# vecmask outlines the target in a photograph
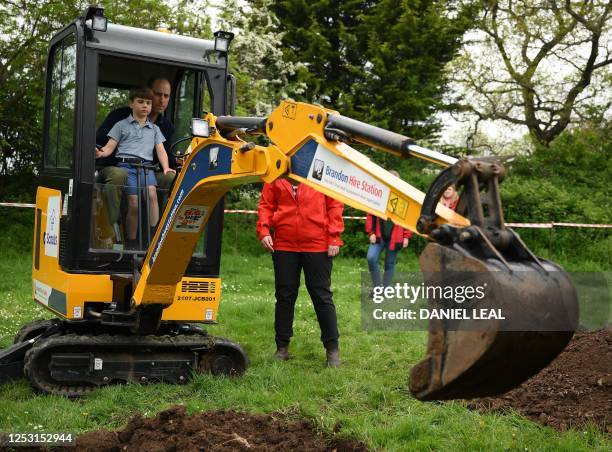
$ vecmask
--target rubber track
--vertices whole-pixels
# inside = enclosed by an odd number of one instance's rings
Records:
[[[106,334],[94,335],[68,334],[62,335],[58,334],[37,342],[26,354],[24,369],[33,386],[44,392],[62,395],[68,397],[80,397],[100,387],[89,384],[83,385],[69,385],[52,380],[48,368],[50,356],[54,349],[60,347],[64,350],[67,346],[72,353],[86,352],[101,348],[106,350],[117,349],[124,352],[130,349],[136,354],[144,348],[175,350],[208,351],[216,345],[226,345],[234,348],[238,345],[226,339],[202,334],[182,334],[171,336],[144,336],[112,335]]]

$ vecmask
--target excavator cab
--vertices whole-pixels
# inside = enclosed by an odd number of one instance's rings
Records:
[[[95,133],[108,114],[117,109],[127,107],[129,88],[141,86],[156,78],[165,78],[171,83],[171,95],[164,115],[174,126],[174,135],[167,138],[166,149],[177,155],[187,148],[191,139],[191,120],[208,112],[219,114],[231,113],[228,89],[232,86],[228,73],[226,53],[215,51],[215,42],[185,37],[162,32],[138,29],[108,23],[105,30],[97,30],[87,24],[104,17],[100,9],[91,8],[85,15],[58,33],[50,43],[47,71],[43,156],[38,197],[45,197],[37,203],[37,231],[42,221],[57,222],[62,237],[54,237],[52,232],[36,239],[34,272],[41,270],[41,258],[57,257],[59,267],[65,272],[94,274],[127,273],[132,272],[134,256],[142,256],[148,248],[155,225],[148,224],[147,197],[139,190],[138,246],[127,250],[125,225],[126,207],[124,187],[104,183],[100,173],[105,169],[93,152],[101,139]],[[221,203],[216,209],[191,259],[189,275],[218,275],[223,212]],[[168,198],[170,186],[158,187],[157,197],[162,212]],[[71,313],[62,308],[59,312],[69,318]]]

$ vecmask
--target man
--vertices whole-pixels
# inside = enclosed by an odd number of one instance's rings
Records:
[[[99,171],[104,187],[109,217],[109,222],[113,225],[119,221],[120,212],[119,212],[123,187],[126,185],[128,175],[126,169],[117,167],[117,161],[114,155],[97,160],[97,166],[103,166]],[[171,93],[171,83],[165,78],[156,78],[149,81],[148,86],[153,92],[153,101],[149,121],[159,127],[166,140],[164,144],[170,168],[176,169],[176,158],[169,152],[174,132],[174,126],[163,114],[167,108]],[[96,132],[96,146],[105,146],[108,141],[108,133],[117,122],[127,118],[131,113],[130,107],[122,107],[111,112],[105,119]],[[160,202],[161,211],[164,210],[168,197],[168,192],[176,176],[173,171],[166,174],[162,171],[155,171],[158,187],[162,190]],[[158,163],[157,156],[154,152],[154,163]]]
[[[288,348],[293,332],[294,309],[299,287],[301,270],[304,270],[306,286],[314,306],[321,332],[321,340],[326,350],[326,362],[328,367],[338,367],[340,363],[336,312],[332,297],[331,282],[332,258],[337,255],[342,244],[340,235],[344,228],[342,216],[343,204],[320,193],[306,185],[292,183],[284,179],[280,179],[271,184],[264,184],[258,208],[259,217],[257,225],[257,233],[262,246],[272,254],[275,276],[275,338],[277,349],[274,357],[282,361],[290,359]]]

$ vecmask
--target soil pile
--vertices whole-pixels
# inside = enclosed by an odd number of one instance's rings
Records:
[[[570,427],[579,428],[589,423],[594,424],[608,433],[612,433],[612,330],[601,330],[593,332],[577,332],[566,348],[549,366],[517,388],[497,398],[486,398],[469,401],[468,406],[484,411],[505,411],[512,409],[533,420],[560,430],[564,430]]]
[[[77,438],[76,451],[141,451],[151,452],[174,451],[278,451],[297,450],[346,452],[351,451],[367,451],[365,445],[359,442],[347,440],[335,440],[327,441],[314,431],[311,423],[307,421],[295,422],[288,422],[277,419],[271,415],[254,415],[231,411],[219,411],[200,413],[188,416],[183,406],[177,406],[159,413],[155,418],[144,418],[139,415],[135,415],[124,430],[114,432],[103,430],[89,432]]]

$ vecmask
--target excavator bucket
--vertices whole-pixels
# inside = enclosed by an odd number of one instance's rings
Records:
[[[562,351],[572,337],[578,317],[576,292],[567,274],[553,263],[541,261],[542,267],[521,262],[510,262],[511,271],[504,269],[494,261],[485,262],[456,250],[432,243],[427,246],[420,259],[427,285],[451,286],[455,281],[440,281],[442,275],[488,273],[480,275],[477,280],[488,282],[487,309],[498,309],[505,319],[498,322],[499,329],[492,329],[496,320],[488,321],[483,329],[482,320],[447,321],[430,319],[427,357],[412,367],[410,379],[410,391],[419,400],[437,400],[480,397],[501,394],[517,386],[542,369]]]
[[[429,334],[426,357],[411,369],[409,388],[412,394],[420,400],[444,400],[498,395],[516,387],[549,364],[567,345],[578,325],[578,305],[576,291],[568,275],[560,266],[537,257],[528,249],[515,232],[504,226],[498,189],[499,166],[489,162],[464,160],[439,176],[426,196],[418,226],[420,232],[429,234],[436,242],[427,245],[419,260],[426,286],[456,286],[463,283],[484,283],[487,289],[482,301],[471,306],[502,314],[484,322],[471,316],[461,319],[444,320],[437,318],[429,320]],[[434,223],[435,205],[446,186],[462,181],[464,189],[458,208],[468,215],[472,225],[463,229]],[[429,308],[440,306],[439,300],[429,298]]]

